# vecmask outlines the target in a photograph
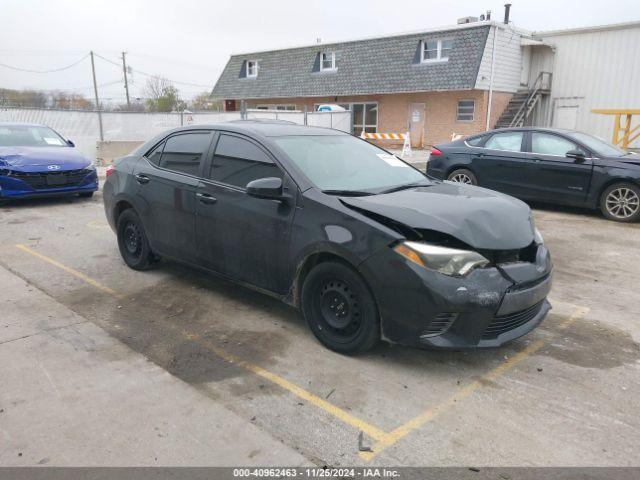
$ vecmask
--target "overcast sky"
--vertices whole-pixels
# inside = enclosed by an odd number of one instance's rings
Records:
[[[148,0],[0,0],[0,63],[28,70],[51,70],[66,66],[80,59],[91,50],[116,63],[120,62],[120,51],[128,51],[127,60],[133,71],[132,97],[142,96],[146,78],[141,72],[162,75],[172,80],[195,85],[176,84],[185,99],[200,92],[211,89],[232,53],[311,44],[319,38],[326,42],[425,29],[455,24],[457,18],[470,15],[478,16],[486,10],[492,10],[493,19],[502,20],[505,1],[460,0],[456,1],[408,0],[394,2],[370,0],[253,0]],[[511,16],[514,25],[530,30],[545,30],[606,24],[640,20],[640,0],[511,0],[513,5]],[[0,66],[0,88],[71,89],[92,97],[90,61],[86,58],[73,67],[56,73],[35,73],[21,72]],[[96,67],[101,96],[114,101],[124,101],[122,68],[97,57]]]

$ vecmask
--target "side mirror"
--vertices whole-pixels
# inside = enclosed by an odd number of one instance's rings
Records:
[[[274,177],[268,177],[254,180],[248,183],[246,187],[247,194],[256,198],[276,200],[283,200],[289,196],[284,195],[282,179]]]
[[[67,138],[66,142],[69,147],[75,147],[75,146],[74,142],[68,139]]]
[[[571,158],[580,163],[585,161],[585,157],[586,157],[585,153],[581,150],[577,149],[574,149],[567,151],[565,155],[567,158]]]

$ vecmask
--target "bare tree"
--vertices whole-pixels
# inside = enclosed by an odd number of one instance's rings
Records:
[[[189,107],[195,111],[202,111],[213,110],[217,111],[222,110],[222,102],[213,98],[210,92],[204,92],[199,94],[189,103]]]
[[[0,89],[0,105],[18,106],[27,107],[43,108],[47,106],[49,98],[48,92],[33,90],[22,90]]]
[[[161,76],[155,76],[148,78],[144,90],[144,92],[147,97],[151,99],[156,100],[165,94],[166,89],[172,85],[169,80]]]
[[[161,76],[153,76],[148,79],[145,87],[144,92],[147,97],[147,104],[150,111],[169,112],[179,107],[182,102],[179,100],[179,92],[177,88],[171,84],[169,80]]]

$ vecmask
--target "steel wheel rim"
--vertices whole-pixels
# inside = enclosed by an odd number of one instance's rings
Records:
[[[640,210],[640,198],[635,191],[627,187],[620,187],[610,191],[605,200],[605,205],[609,214],[618,219],[627,219],[633,217]]]
[[[123,230],[123,241],[126,251],[132,256],[137,258],[141,255],[142,247],[142,236],[141,232],[139,228],[136,224],[132,222],[128,222]]]
[[[336,279],[324,281],[318,290],[317,296],[318,318],[319,316],[318,328],[336,340],[343,342],[353,340],[359,333],[362,326],[362,314],[359,300],[357,295],[346,282]]]
[[[471,179],[467,174],[461,173],[457,173],[450,178],[450,181],[457,183],[467,184],[471,185],[473,183]]]

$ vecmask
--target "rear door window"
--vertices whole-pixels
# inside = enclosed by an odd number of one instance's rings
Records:
[[[259,146],[248,140],[238,136],[225,134],[221,135],[216,147],[209,178],[215,181],[242,188],[246,188],[247,183],[260,178],[273,177],[283,178],[282,172],[279,168]]]
[[[160,160],[164,146],[165,142],[163,141],[157,146],[149,152],[146,155],[146,159],[147,158],[149,162],[157,166],[161,165],[160,164]]]
[[[483,146],[488,149],[508,151],[520,152],[522,148],[522,144],[524,135],[523,132],[505,132],[501,133],[497,133],[491,136]]]
[[[200,165],[207,153],[209,148],[212,136],[210,132],[192,132],[175,135],[168,138],[165,143],[160,160],[160,167],[169,170],[194,176],[199,176],[200,169]]]
[[[564,138],[557,135],[550,134],[539,132],[532,132],[531,137],[531,152],[533,153],[558,156],[564,157],[568,151],[578,149],[578,146],[574,143]]]
[[[479,146],[483,143],[486,138],[486,135],[481,135],[483,136],[479,136],[471,138],[465,140],[468,145],[473,146]]]

